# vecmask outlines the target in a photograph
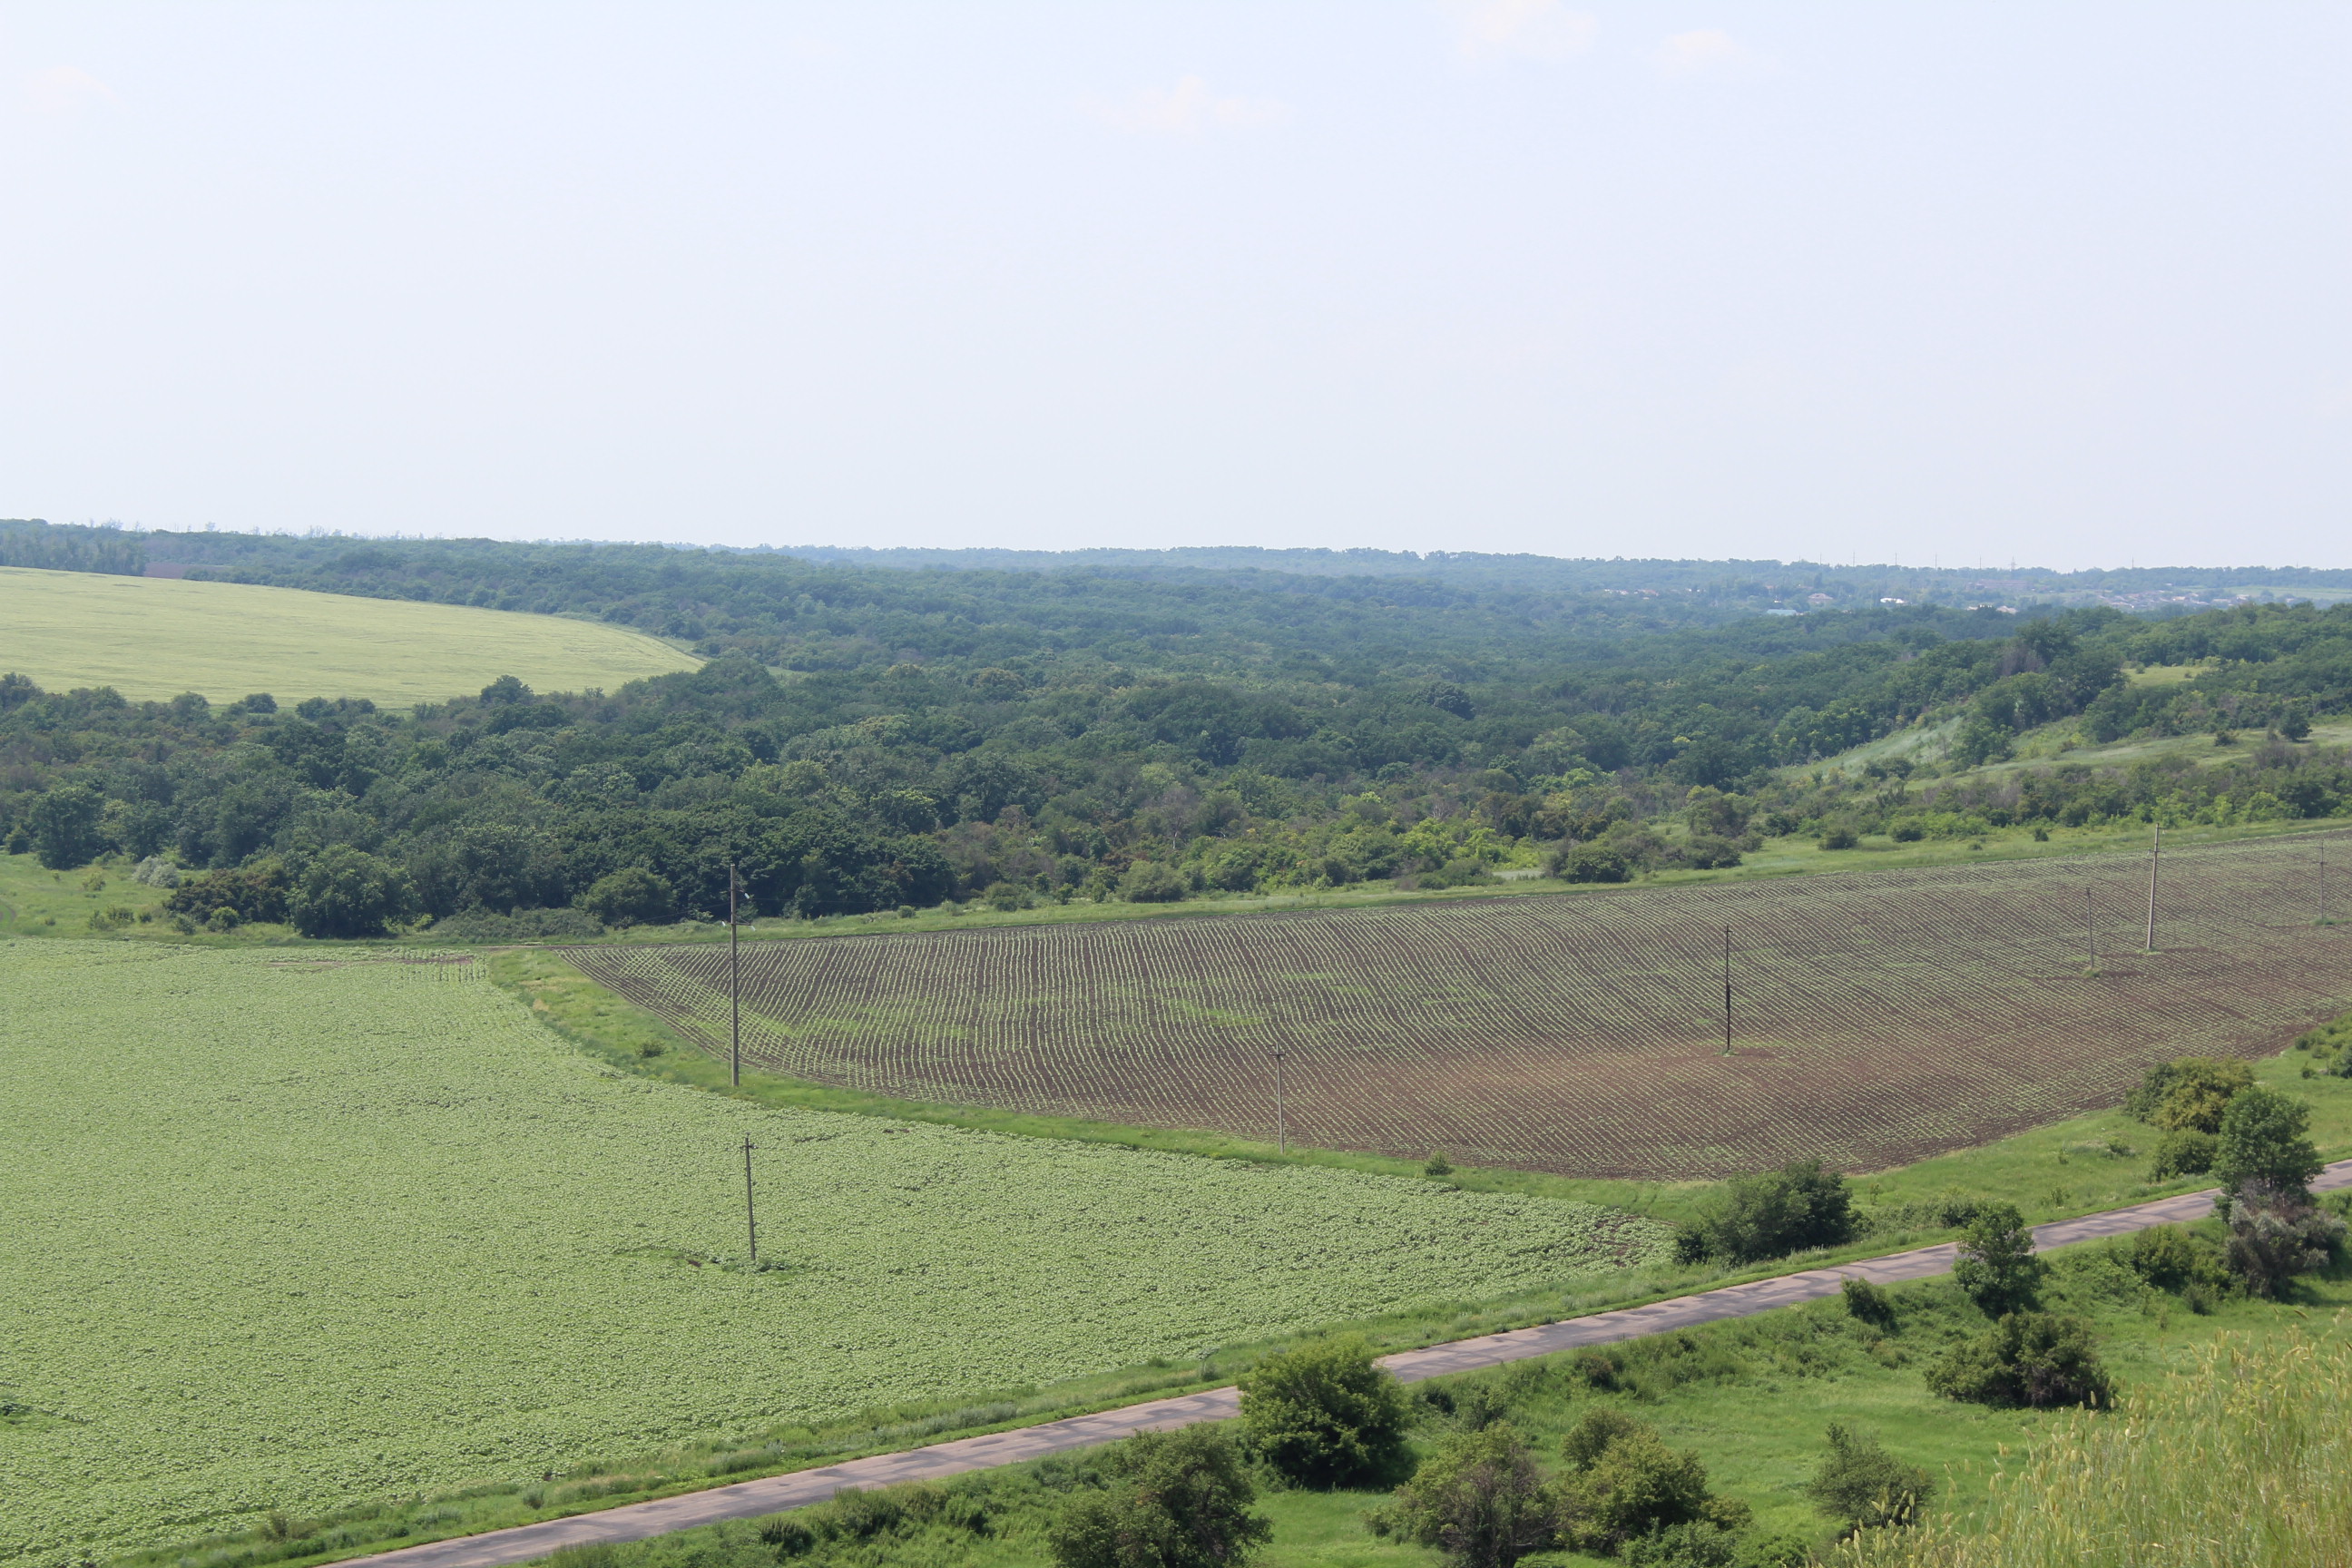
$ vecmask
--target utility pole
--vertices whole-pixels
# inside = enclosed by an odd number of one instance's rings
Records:
[[[1278,1152],[1286,1154],[1286,1122],[1284,1100],[1284,1061],[1286,1052],[1278,1048],[1273,1052],[1276,1072],[1276,1103],[1277,1124]]]
[[[1729,1056],[1733,1054],[1733,1000],[1731,958],[1731,931],[1727,924],[1724,929],[1723,954],[1724,962],[1723,976],[1724,994],[1724,1039],[1723,1055]]]
[[[730,992],[730,1086],[740,1087],[740,991],[739,942],[737,922],[739,886],[736,863],[730,863],[729,921],[730,949],[729,963]]]
[[[755,1267],[758,1261],[756,1220],[753,1200],[752,1168],[751,1154],[756,1146],[747,1133],[744,1137],[742,1146],[744,1168],[747,1233],[750,1260]]]
[[[2145,951],[2149,953],[2155,953],[2154,941],[2157,914],[2157,902],[2161,848],[2161,823],[2152,825],[2153,830],[2146,931]]]

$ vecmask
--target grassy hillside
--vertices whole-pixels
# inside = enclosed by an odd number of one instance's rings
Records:
[[[393,709],[470,694],[507,673],[541,689],[614,689],[633,679],[696,667],[698,659],[640,632],[590,622],[452,605],[359,598],[272,587],[0,567],[0,670],[20,672],[49,689],[110,686],[131,700],[163,700],[191,690],[220,702],[263,691],[290,701],[315,696],[364,698]]]
[[[1959,784],[2002,779],[2060,763],[2094,768],[2121,768],[2145,763],[2172,761],[2200,767],[2239,763],[2257,755],[2267,742],[2261,730],[2233,733],[2225,742],[2208,732],[2135,737],[2102,743],[2087,740],[2082,720],[2070,717],[2020,732],[2011,758],[1937,775],[1937,782]],[[1791,781],[1815,773],[1859,777],[1873,763],[1886,766],[1904,761],[1929,764],[1943,761],[1960,727],[1958,720],[1946,720],[1869,742],[1819,763],[1791,765],[1779,772]],[[2352,745],[2352,717],[2314,721],[2308,740],[2315,751]],[[2135,670],[2129,678],[2133,686],[2178,686],[2199,672],[2195,666]]]

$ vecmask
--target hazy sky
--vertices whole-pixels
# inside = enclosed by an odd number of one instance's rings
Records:
[[[110,5],[0,3],[0,514],[185,527],[878,544],[1280,544],[1929,562],[2352,563],[2352,7],[2340,5]]]

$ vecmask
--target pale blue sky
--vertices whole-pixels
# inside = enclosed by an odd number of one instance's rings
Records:
[[[0,5],[0,514],[184,526],[785,542],[1061,546],[1236,542],[1614,554],[2351,565],[2352,9],[2339,5]]]

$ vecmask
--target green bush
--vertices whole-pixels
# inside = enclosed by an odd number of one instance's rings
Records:
[[[2347,1228],[2342,1219],[2315,1206],[2301,1185],[2284,1186],[2249,1180],[2222,1200],[2221,1208],[2230,1232],[2223,1253],[2228,1270],[2251,1296],[2274,1298],[2293,1277],[2324,1268],[2343,1246]]]
[[[1958,1344],[1926,1375],[1929,1391],[1956,1401],[2003,1407],[2047,1408],[2063,1405],[2104,1406],[2112,1402],[2112,1384],[2098,1359],[2087,1323],[2032,1310],[2009,1313],[1983,1333]]]
[[[1916,1521],[1920,1511],[1932,1498],[1936,1487],[1927,1469],[1902,1462],[1885,1451],[1874,1434],[1854,1432],[1834,1422],[1825,1431],[1829,1449],[1806,1489],[1822,1513],[1837,1521],[1849,1534],[1857,1530],[1909,1526]]]
[[[1572,883],[1622,883],[1631,880],[1633,869],[1625,855],[1614,847],[1601,844],[1586,844],[1556,852],[1546,860],[1547,874]]]
[[[2167,1131],[2193,1131],[2210,1134],[2218,1131],[2223,1110],[2233,1097],[2253,1084],[2251,1067],[2244,1062],[2227,1058],[2184,1057],[2150,1069],[2125,1102],[2125,1110],[2136,1119]]]
[[[586,1542],[559,1547],[541,1561],[541,1568],[621,1568],[622,1555],[617,1546],[605,1542]]]
[[[1538,1472],[1524,1437],[1509,1425],[1498,1423],[1445,1438],[1372,1521],[1374,1530],[1437,1549],[1454,1568],[1511,1568],[1523,1555],[1552,1544],[1558,1526],[1558,1500]]]
[[[1409,1414],[1395,1377],[1376,1364],[1373,1351],[1360,1334],[1310,1342],[1266,1358],[1239,1380],[1242,1427],[1252,1447],[1277,1472],[1297,1484],[1327,1488],[1378,1479],[1401,1459]]]
[[[593,914],[582,909],[520,909],[505,914],[477,907],[436,921],[430,928],[435,937],[476,943],[503,943],[597,937],[604,933],[605,926]]]
[[[1231,1568],[1245,1562],[1272,1534],[1265,1519],[1248,1510],[1256,1497],[1237,1450],[1221,1430],[1211,1426],[1131,1437],[1108,1450],[1103,1461],[1114,1482],[1107,1490],[1078,1493],[1066,1503],[1048,1532],[1047,1544],[1059,1568]]]
[[[1740,1556],[1738,1536],[1707,1521],[1696,1521],[1663,1527],[1626,1542],[1619,1554],[1628,1568],[1738,1568]]]
[[[991,884],[982,891],[982,900],[992,909],[1000,912],[1011,912],[1033,907],[1034,900],[1030,890],[1015,884],[1001,880]],[[1183,896],[1181,889],[1175,896],[1180,899]]]
[[[2019,1210],[2011,1204],[1990,1205],[1962,1232],[1953,1273],[1959,1289],[1988,1316],[2001,1317],[2035,1307],[2046,1265],[2033,1254],[2033,1241]]]
[[[1694,834],[1682,847],[1679,855],[1683,864],[1692,868],[1704,869],[1734,868],[1742,864],[1743,857],[1738,844],[1718,835]]]
[[[848,1486],[836,1493],[827,1506],[828,1522],[836,1533],[856,1540],[866,1540],[897,1528],[908,1517],[904,1500],[896,1489],[873,1491]]]
[[[1896,1327],[1896,1314],[1893,1300],[1885,1290],[1866,1280],[1850,1276],[1842,1280],[1841,1292],[1845,1309],[1853,1319],[1891,1333]]]
[[[668,924],[678,917],[676,889],[668,880],[644,866],[623,867],[597,879],[577,899],[578,906],[607,927]]]
[[[71,784],[50,789],[34,801],[30,811],[32,845],[41,866],[53,870],[72,869],[96,859],[107,847],[100,824],[107,798],[101,791],[89,784]]]
[[[1173,868],[1158,862],[1141,861],[1131,867],[1119,884],[1119,896],[1128,901],[1143,903],[1181,901],[1188,896],[1190,889],[1182,876]]]
[[[1710,1495],[1705,1466],[1695,1453],[1668,1450],[1652,1427],[1603,1406],[1591,1411],[1563,1438],[1562,1452],[1572,1468],[1558,1485],[1562,1541],[1581,1550],[1614,1552],[1632,1540],[1678,1526],[1700,1522],[1723,1531],[1743,1528],[1748,1520],[1746,1505]]]
[[[2189,1129],[2183,1129],[2165,1133],[2155,1147],[2150,1170],[2151,1180],[2165,1181],[2182,1176],[2204,1174],[2211,1170],[2218,1148],[2218,1139],[2214,1134]]]
[[[1853,1238],[1856,1227],[1850,1190],[1843,1174],[1824,1170],[1819,1161],[1796,1162],[1776,1172],[1735,1180],[1677,1239],[1677,1253],[1686,1263],[1713,1258],[1733,1263],[1758,1261],[1811,1248],[1835,1246]]]
[[[2161,1225],[2137,1233],[2125,1249],[2130,1268],[2149,1285],[2168,1291],[2180,1291],[2196,1283],[2217,1284],[2226,1279],[2220,1249],[2179,1225]]]
[[[164,902],[166,910],[194,921],[208,921],[215,913],[226,909],[237,919],[273,923],[286,919],[290,883],[284,864],[275,858],[263,857],[239,868],[217,869],[184,880]]]
[[[1562,1457],[1571,1468],[1579,1471],[1591,1469],[1611,1445],[1622,1439],[1652,1433],[1650,1426],[1612,1405],[1596,1405],[1588,1411],[1562,1438]]]
[[[400,867],[347,845],[329,847],[310,862],[288,903],[291,919],[302,936],[316,938],[363,938],[383,935],[391,926],[411,920],[417,909],[417,893],[408,873]]]
[[[2257,1085],[2234,1096],[2221,1117],[2212,1171],[2225,1193],[2236,1193],[2249,1182],[2300,1193],[2325,1164],[2306,1135],[2310,1113],[2308,1105]]]
[[[1859,846],[1859,837],[1850,829],[1840,827],[1825,831],[1819,841],[1819,847],[1825,851],[1837,851],[1852,849]]]

